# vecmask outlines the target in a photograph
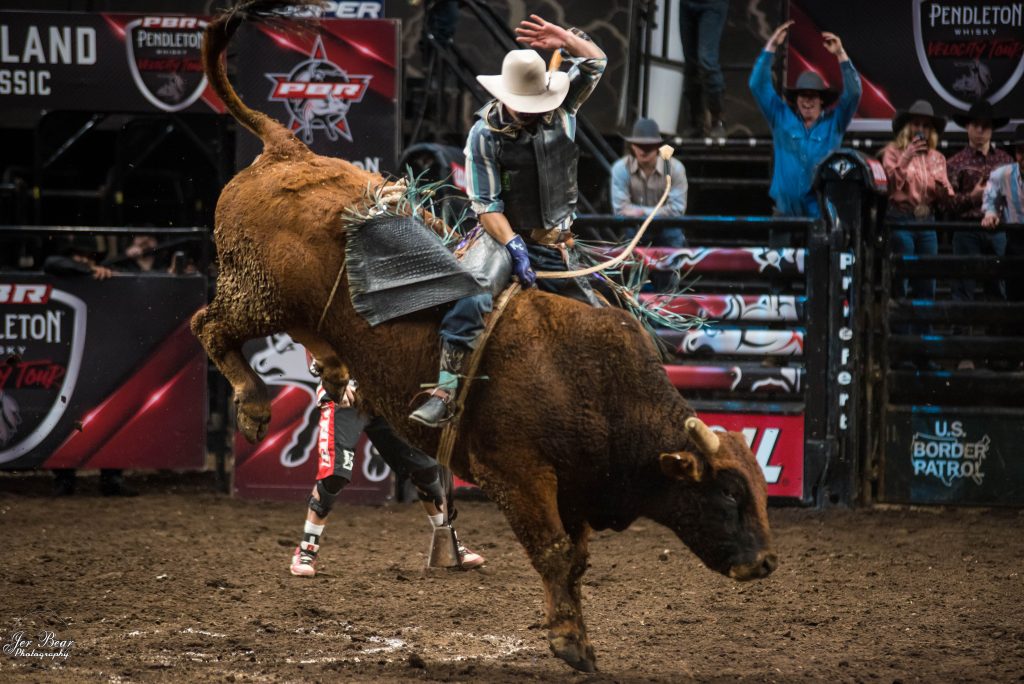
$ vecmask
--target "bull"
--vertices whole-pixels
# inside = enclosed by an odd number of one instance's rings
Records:
[[[500,507],[544,583],[548,643],[553,653],[578,670],[594,671],[596,656],[587,636],[581,605],[581,580],[587,567],[590,530],[623,530],[641,515],[668,527],[711,569],[740,581],[768,576],[777,565],[767,516],[765,479],[741,434],[710,432],[666,377],[656,347],[637,321],[622,309],[596,308],[533,289],[515,296],[494,329],[478,370],[483,379],[473,384],[463,413],[461,437],[452,453],[451,468],[462,478],[476,483]],[[329,299],[345,255],[344,210],[362,205],[367,187],[381,186],[385,180],[344,160],[316,155],[275,120],[246,106],[228,82],[222,53],[241,22],[296,0],[254,0],[217,17],[205,30],[203,60],[208,79],[233,116],[263,141],[263,153],[224,187],[216,208],[214,235],[219,259],[216,296],[192,319],[192,330],[232,387],[239,431],[251,442],[263,439],[271,415],[266,386],[246,362],[240,349],[246,340],[285,331],[312,352],[322,364],[324,385],[337,395],[351,374],[359,379],[362,407],[386,419],[411,443],[429,452],[437,449],[438,433],[406,421],[408,399],[438,366],[437,336],[442,310],[426,310],[372,327],[353,309],[344,277],[337,281],[337,296]]]

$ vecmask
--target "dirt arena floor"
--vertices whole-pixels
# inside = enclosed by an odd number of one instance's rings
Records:
[[[0,477],[0,523],[3,534],[0,681],[298,682],[527,681],[658,682],[969,682],[1024,681],[1024,513],[998,510],[885,510],[825,513],[783,508],[771,514],[782,564],[770,579],[742,585],[707,571],[665,528],[643,520],[624,533],[597,533],[584,589],[586,614],[600,673],[579,675],[550,655],[543,633],[541,584],[496,507],[483,501],[461,505],[461,537],[490,560],[486,571],[424,573],[429,527],[418,505],[335,509],[323,541],[322,574],[313,580],[291,577],[286,569],[303,519],[303,505],[237,501],[214,492],[208,478],[161,476],[131,481],[144,493],[138,499],[106,499],[95,495],[96,479],[84,478],[75,498],[51,500],[47,478]],[[54,632],[54,639],[75,641],[66,659],[56,661],[12,655],[9,646],[19,630],[31,641],[41,628]]]

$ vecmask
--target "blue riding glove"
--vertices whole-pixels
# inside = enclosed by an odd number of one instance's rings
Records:
[[[505,245],[513,261],[513,269],[523,289],[527,289],[535,285],[536,275],[531,266],[527,250],[527,246],[521,236],[517,235]]]

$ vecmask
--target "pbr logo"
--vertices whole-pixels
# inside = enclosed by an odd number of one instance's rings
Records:
[[[985,99],[994,105],[1012,92],[1024,74],[1024,1],[988,0],[982,4],[963,0],[914,0],[912,5],[915,46],[922,69],[932,88],[948,103],[966,111],[974,101]]]
[[[162,16],[139,18],[125,26],[127,54],[130,70],[139,90],[151,104],[164,111],[175,112],[189,107],[202,95],[207,83],[201,60],[203,31],[208,22],[196,17]]]
[[[65,292],[37,283],[0,283],[0,464],[12,461],[30,452],[44,440],[59,422],[71,400],[81,366],[86,334],[86,307],[83,301]]]
[[[316,131],[322,131],[332,143],[342,139],[352,142],[353,138],[347,119],[347,115],[352,104],[361,102],[373,77],[369,75],[351,75],[339,66],[328,60],[322,39],[318,36],[308,59],[300,63],[287,74],[279,73],[265,74],[274,84],[268,100],[284,103],[290,115],[289,128],[307,144],[312,144]]]

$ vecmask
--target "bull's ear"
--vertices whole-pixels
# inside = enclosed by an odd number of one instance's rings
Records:
[[[695,482],[700,481],[703,475],[704,469],[702,461],[696,456],[688,451],[660,453],[660,466],[663,473],[670,478]]]

